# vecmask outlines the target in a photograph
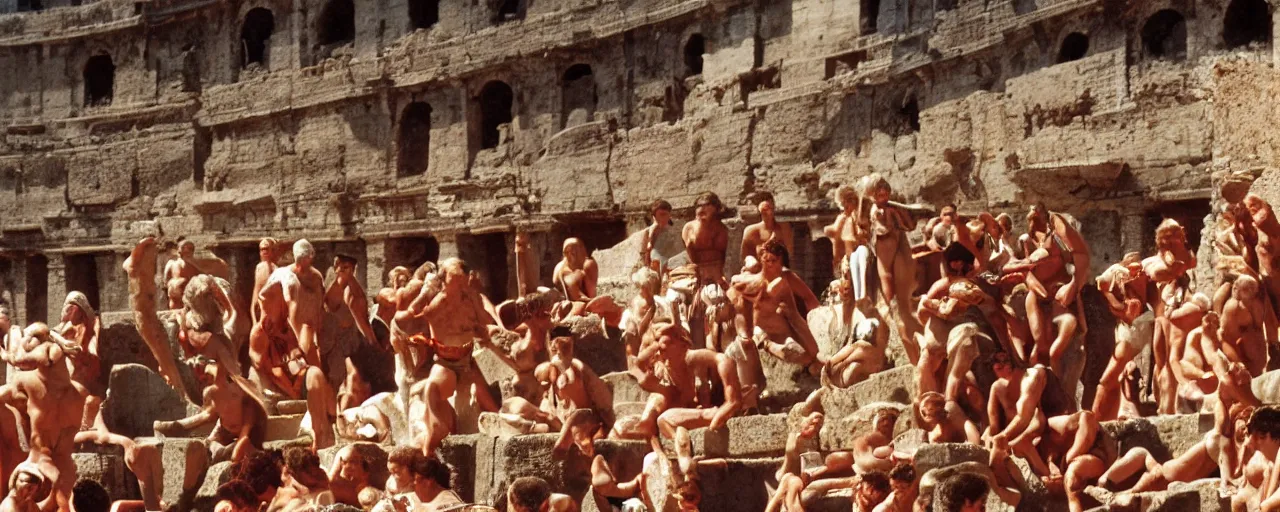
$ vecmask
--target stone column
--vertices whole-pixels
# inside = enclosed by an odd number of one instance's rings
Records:
[[[124,260],[128,257],[128,253],[119,252],[96,253],[95,258],[99,288],[100,313],[106,312],[129,311],[129,291],[127,277],[122,268]]]
[[[458,245],[458,238],[456,233],[443,233],[435,235],[439,247],[439,262],[451,257],[461,257],[461,252]]]
[[[48,261],[48,284],[46,301],[47,307],[47,321],[55,324],[60,317],[62,306],[67,295],[66,264],[65,255],[51,255]]]
[[[10,296],[11,318],[14,325],[27,325],[29,321],[27,309],[27,287],[28,271],[27,258],[23,255],[10,260],[11,286],[7,290]]]
[[[1141,253],[1146,242],[1144,231],[1146,220],[1145,215],[1140,211],[1135,212],[1120,212],[1121,249],[1122,254],[1135,251]],[[1154,237],[1154,234],[1149,235]]]
[[[375,303],[376,296],[379,290],[386,286],[386,274],[388,270],[387,259],[387,239],[382,238],[378,239],[365,239],[366,275],[366,293],[371,304]]]

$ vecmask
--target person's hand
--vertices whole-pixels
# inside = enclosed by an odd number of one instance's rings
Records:
[[[1060,287],[1055,296],[1055,301],[1060,305],[1064,307],[1068,307],[1075,302],[1077,291],[1075,286],[1069,285]]]
[[[405,496],[399,496],[397,497],[391,497],[390,500],[393,507],[396,512],[409,512],[410,503],[408,498]]]

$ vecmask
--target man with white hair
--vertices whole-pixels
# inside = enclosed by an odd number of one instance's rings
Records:
[[[293,246],[294,264],[276,270],[258,296],[263,297],[278,287],[288,308],[288,323],[298,339],[298,344],[308,364],[315,366],[321,366],[319,340],[324,310],[324,293],[323,276],[312,265],[315,255],[315,249],[309,241],[300,238]],[[285,272],[293,273],[293,277],[278,275]]]
[[[102,374],[101,364],[98,353],[100,322],[86,295],[78,291],[71,291],[65,299],[61,314],[61,322],[55,330],[82,349],[79,353],[70,355],[67,359],[73,380],[85,387],[89,394],[85,404],[84,417],[81,424],[81,430],[92,427],[102,402],[105,398],[106,386]]]

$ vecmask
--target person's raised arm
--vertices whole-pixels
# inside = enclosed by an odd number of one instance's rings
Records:
[[[1023,433],[1031,423],[1035,416],[1046,382],[1043,370],[1028,369],[1020,385],[1021,389],[1021,394],[1015,406],[1016,414],[1001,433],[1007,438],[1011,439]]]

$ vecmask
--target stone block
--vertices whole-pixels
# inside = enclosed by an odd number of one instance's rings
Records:
[[[844,389],[831,388],[823,395],[821,402],[828,419],[848,417],[856,412],[865,405],[877,402],[890,402],[909,405],[914,401],[916,394],[915,369],[912,365],[888,369],[874,374],[867,380]]]
[[[609,327],[602,330],[600,317],[593,315],[571,318],[566,320],[572,331],[575,339],[574,348],[575,357],[580,360],[599,375],[614,372],[622,372],[627,370],[625,348],[622,339],[622,331],[616,328]]]
[[[614,402],[613,407],[615,418],[618,418],[629,415],[634,415],[638,416],[642,414],[648,403],[642,402]]]
[[[1252,381],[1251,386],[1253,392],[1263,404],[1275,404],[1280,403],[1280,370],[1272,370],[1256,377]]]
[[[102,406],[103,420],[110,431],[128,437],[150,436],[153,432],[153,422],[157,420],[174,420],[184,418],[188,411],[188,402],[164,381],[158,374],[139,364],[125,364],[112,369],[106,398]]]
[[[292,439],[298,437],[303,420],[306,414],[276,415],[268,417],[265,441],[276,441]]]
[[[601,375],[601,379],[609,386],[613,395],[615,403],[624,402],[635,402],[646,403],[650,394],[642,389],[632,374],[624,372],[614,372]]]
[[[761,409],[768,412],[785,412],[793,405],[804,400],[814,391],[820,387],[819,379],[809,373],[805,367],[782,361],[763,351],[760,354],[761,367],[765,376],[766,392],[761,396],[760,403]]]
[[[915,452],[914,462],[917,474],[923,474],[933,469],[946,467],[967,462],[974,462],[982,464],[988,464],[990,454],[986,449],[979,446],[965,443],[935,443],[922,445]]]
[[[703,495],[702,510],[747,511],[764,510],[768,500],[768,490],[776,487],[777,482],[774,475],[781,463],[782,458],[766,458],[762,459],[731,459],[722,467],[714,467],[700,466],[698,470]]]
[[[709,458],[735,458],[774,457],[784,455],[788,433],[787,414],[772,414],[736,417],[729,420],[724,428],[716,430],[701,428],[689,431],[695,455],[703,455]],[[662,439],[663,445],[670,453],[675,453],[672,441],[668,439]]]
[[[274,404],[275,411],[272,414],[283,415],[305,414],[307,411],[307,402],[304,400],[281,400]]]
[[[1102,431],[1117,441],[1119,453],[1123,453],[1135,447],[1145,448],[1158,460],[1167,460],[1176,455],[1183,453],[1201,440],[1203,435],[1214,427],[1212,415],[1190,414],[1147,417],[1120,421],[1102,422]]]
[[[101,483],[108,493],[112,500],[140,499],[141,495],[136,479],[130,471],[126,468],[123,449],[114,445],[99,445],[83,444],[76,447],[78,452],[71,454],[77,469],[76,479],[90,479]]]
[[[552,449],[558,438],[558,434],[535,434],[496,439],[494,458],[493,486],[490,490],[505,489],[510,482],[522,476],[538,476],[546,480],[553,488],[574,496],[579,496],[584,494],[590,483],[589,471],[590,461],[576,450],[571,450],[565,460],[557,460],[552,455]]]
[[[454,485],[453,489],[464,501],[471,502],[477,498],[476,491],[478,478],[477,467],[480,458],[488,457],[492,454],[493,437],[481,434],[463,435],[464,436],[452,435],[447,437],[439,450],[440,458],[453,467],[455,475]]]
[[[171,504],[187,504],[194,500],[207,474],[210,461],[209,445],[205,439],[178,438],[138,438],[137,442],[142,443],[151,442],[158,443],[161,451],[162,466],[164,470],[162,501]],[[192,473],[191,487],[187,488],[187,473]]]
[[[211,465],[206,472],[202,483],[196,493],[196,497],[192,506],[193,510],[200,512],[211,512],[216,504],[215,498],[218,487],[229,480],[228,470],[231,464],[228,460]]]

